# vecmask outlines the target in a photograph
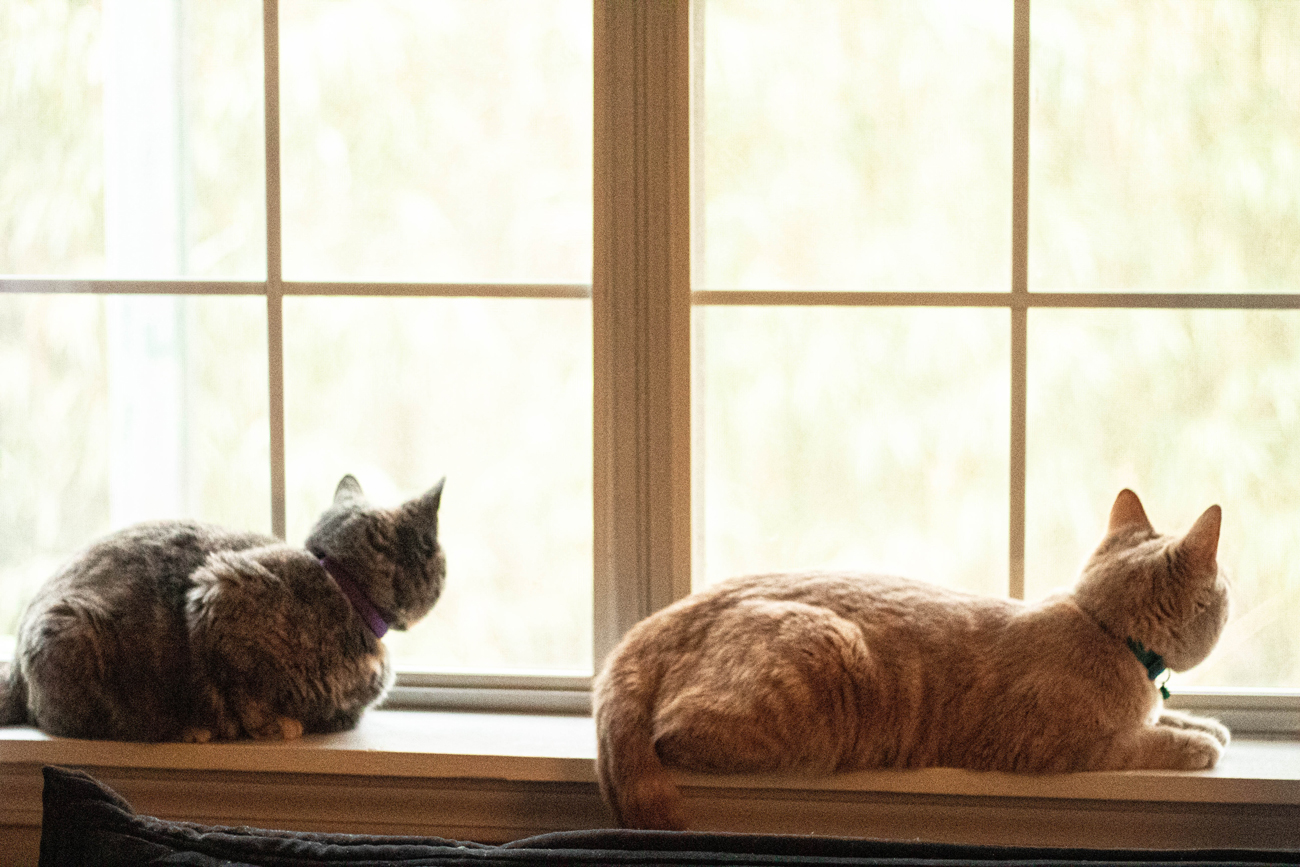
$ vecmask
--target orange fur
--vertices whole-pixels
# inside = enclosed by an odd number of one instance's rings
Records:
[[[594,709],[598,735],[598,779],[619,824],[639,828],[685,828],[687,821],[667,766],[722,774],[795,770],[818,773],[870,768],[950,767],[1035,772],[1138,768],[1196,769],[1214,766],[1228,740],[1228,731],[1215,721],[1162,711],[1158,691],[1126,641],[1129,637],[1162,654],[1172,670],[1189,669],[1210,653],[1227,618],[1227,590],[1216,563],[1220,510],[1211,506],[1183,538],[1155,533],[1134,493],[1126,490],[1116,499],[1105,538],[1086,566],[1075,591],[1032,604],[973,595],[901,578],[841,572],[771,574],[733,579],[681,600],[636,625],[613,652],[595,683]]]

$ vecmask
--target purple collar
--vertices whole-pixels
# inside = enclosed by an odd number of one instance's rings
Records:
[[[389,626],[386,618],[374,604],[365,592],[352,578],[345,567],[336,560],[329,557],[319,559],[321,565],[337,584],[353,607],[376,638],[382,638],[388,630]]]

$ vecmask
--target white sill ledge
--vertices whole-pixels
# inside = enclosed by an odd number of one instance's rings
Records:
[[[31,728],[0,728],[0,845],[12,839],[34,846],[40,819],[40,766],[50,764],[84,768],[125,796],[142,813],[203,823],[370,833],[400,833],[499,842],[548,831],[609,826],[610,820],[594,784],[595,724],[586,716],[379,710],[369,712],[355,731],[288,742],[150,745],[51,738]],[[1039,776],[942,769],[858,772],[826,777],[677,775],[698,830],[820,834],[1019,845],[1300,848],[1300,742],[1240,739],[1231,743],[1218,768],[1204,772],[1109,772]]]

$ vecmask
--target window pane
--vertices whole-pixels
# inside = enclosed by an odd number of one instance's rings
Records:
[[[1110,506],[1121,487],[1137,491],[1158,531],[1182,534],[1211,503],[1224,507],[1219,559],[1232,585],[1232,617],[1216,651],[1205,664],[1178,678],[1179,684],[1245,687],[1300,687],[1300,636],[1293,625],[1300,598],[1300,498],[1300,371],[1295,350],[1300,344],[1300,312],[1174,311],[1037,311],[1030,311],[1027,594],[1031,599],[1073,583],[1084,560],[1102,538]]]
[[[355,473],[373,502],[389,506],[423,492],[444,475],[448,478],[440,512],[440,535],[448,560],[447,589],[431,615],[409,633],[391,636],[390,649],[405,666],[431,670],[532,669],[590,671],[592,663],[592,374],[590,305],[586,300],[289,298],[285,300],[288,534],[295,543],[304,539],[344,473]]]
[[[1008,290],[1010,277],[1011,47],[1012,7],[1010,0],[947,2],[940,0],[705,0],[695,20],[704,103],[696,108],[698,205],[697,288],[764,290]]]
[[[372,279],[447,282],[589,282],[591,269],[592,6],[589,0],[397,0],[324,3],[286,0],[281,17],[284,273],[287,279]]]
[[[1033,289],[1247,292],[1294,291],[1300,276],[1300,40],[1300,3],[1250,0],[1035,0],[1032,7],[1032,53],[1030,282]]]
[[[702,307],[696,309],[696,462],[696,585],[748,572],[833,566],[886,571],[989,594],[1007,595],[1008,563],[1009,326],[1005,311]]]
[[[263,168],[261,5],[257,0],[142,0],[99,4],[35,0],[7,0],[0,8],[0,167],[0,273],[135,277],[212,276],[258,278],[265,274],[265,184]]]
[[[270,533],[265,303],[255,298],[190,298],[0,294],[0,491],[0,636],[12,635],[20,615],[38,585],[69,555],[106,532],[143,519],[189,517]]]

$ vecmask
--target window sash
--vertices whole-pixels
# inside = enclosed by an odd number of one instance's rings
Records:
[[[1011,370],[1009,596],[1024,598],[1027,414],[1028,310],[1041,308],[1243,310],[1300,309],[1300,294],[1039,293],[1028,289],[1029,67],[1029,0],[1014,0],[1011,284],[1006,292],[879,293],[691,290],[692,207],[701,191],[692,178],[692,122],[700,119],[702,93],[690,70],[700,59],[690,20],[701,0],[632,3],[594,0],[594,178],[593,275],[591,284],[475,284],[284,281],[281,269],[279,59],[278,0],[263,0],[267,264],[265,281],[2,278],[0,292],[265,296],[267,306],[270,411],[272,531],[285,537],[285,440],[282,312],[285,296],[588,298],[592,301],[594,376],[594,668],[634,623],[691,591],[692,498],[690,313],[693,306],[723,305],[897,307],[992,307],[1005,309],[1011,319]],[[590,678],[465,676],[402,673],[393,700],[401,705],[582,710]],[[1182,707],[1227,711],[1247,730],[1300,730],[1300,691],[1208,690],[1179,697]]]

